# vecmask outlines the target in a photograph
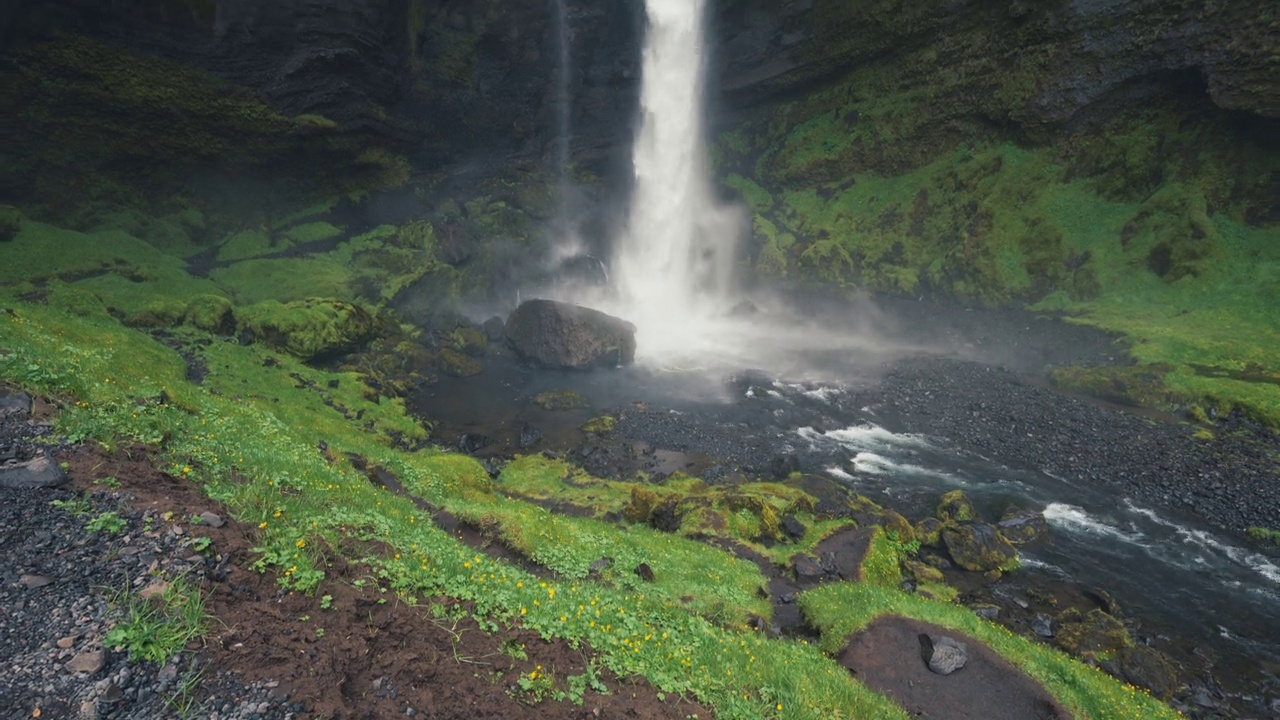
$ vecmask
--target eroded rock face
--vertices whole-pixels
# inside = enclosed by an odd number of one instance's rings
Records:
[[[635,351],[635,326],[625,320],[585,307],[547,300],[530,300],[521,304],[507,319],[505,333],[509,345],[525,360],[543,367],[561,369],[588,369],[594,367],[611,367],[633,363]]]
[[[912,86],[950,85],[940,96],[970,104],[972,109],[1031,123],[1059,123],[1118,88],[1146,76],[1192,68],[1204,77],[1211,97],[1219,107],[1249,111],[1268,117],[1280,117],[1280,91],[1270,77],[1270,44],[1262,5],[1242,3],[1207,6],[1201,3],[1148,0],[1086,0],[1042,6],[1034,3],[985,0],[932,0],[904,5],[886,0],[860,3],[819,0],[783,3],[750,0],[717,4],[723,46],[720,54],[726,94],[735,104],[750,105],[806,87],[819,86],[858,65],[887,62],[921,80]]]

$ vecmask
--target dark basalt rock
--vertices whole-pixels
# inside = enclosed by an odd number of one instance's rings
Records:
[[[57,486],[65,482],[67,478],[59,465],[46,455],[40,455],[28,461],[16,465],[0,468],[0,487],[25,489]]]
[[[558,369],[588,369],[594,367],[612,367],[633,362],[635,353],[635,326],[624,320],[589,308],[548,300],[530,300],[521,304],[507,319],[505,333],[509,345],[526,361],[544,367]]]
[[[918,636],[922,658],[932,672],[944,676],[949,675],[963,668],[968,658],[968,651],[966,645],[946,636],[933,637],[927,634],[922,633]]]
[[[1029,543],[1047,534],[1049,530],[1048,524],[1042,513],[1029,510],[1014,509],[1007,512],[997,524],[999,532],[1012,543],[1019,544]]]

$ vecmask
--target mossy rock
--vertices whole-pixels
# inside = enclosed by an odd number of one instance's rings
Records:
[[[1053,369],[1050,373],[1050,379],[1057,387],[1133,407],[1161,407],[1170,403],[1171,395],[1163,377],[1173,371],[1173,366],[1161,363],[1143,365],[1090,367],[1075,366]]]
[[[451,376],[463,378],[475,376],[483,370],[482,364],[476,359],[450,348],[446,348],[439,351],[436,356],[436,363],[441,372]]]
[[[232,303],[225,297],[214,295],[203,295],[193,300],[187,305],[183,318],[183,324],[214,334],[229,334],[235,329],[235,320]]]
[[[0,242],[7,242],[13,239],[21,231],[23,217],[21,213],[16,207],[9,205],[0,205]]]
[[[1075,656],[1091,653],[1095,655],[1111,655],[1124,648],[1132,646],[1133,642],[1122,622],[1113,616],[1095,608],[1091,610],[1078,622],[1061,622],[1053,641],[1059,648]]]
[[[649,522],[655,508],[660,503],[660,496],[651,490],[637,485],[632,487],[630,499],[622,511],[624,518],[630,522],[640,524]]]
[[[923,519],[915,525],[915,538],[925,547],[941,548],[942,543],[941,533],[943,525],[937,518],[929,517]]]
[[[1172,663],[1160,652],[1150,647],[1140,645],[1122,648],[1109,660],[1102,664],[1103,669],[1123,681],[1146,690],[1159,699],[1167,702],[1180,687],[1177,672]]]
[[[558,389],[541,392],[532,399],[532,403],[548,411],[560,411],[586,408],[586,401],[576,392],[569,389]]]
[[[941,583],[944,578],[943,573],[937,568],[917,560],[908,559],[903,561],[903,566],[908,576],[918,584],[931,583]]]
[[[916,539],[915,530],[911,524],[904,516],[893,510],[886,510],[881,519],[879,524],[884,528],[885,532],[896,538],[899,543],[907,544],[912,542]]]
[[[171,328],[181,324],[185,316],[187,308],[186,303],[173,299],[154,300],[140,309],[129,313],[123,319],[123,323],[129,327],[142,328]]]
[[[591,419],[581,426],[581,430],[588,433],[603,434],[610,434],[615,428],[616,424],[616,420],[613,416],[603,415]]]
[[[942,531],[942,537],[947,550],[954,562],[964,569],[975,572],[988,572],[994,570],[1009,570],[1018,567],[1017,552],[1009,541],[1002,536],[994,526],[985,523],[975,522],[971,523],[946,525]]]
[[[937,511],[937,517],[944,522],[970,522],[978,519],[976,511],[971,501],[962,490],[954,490],[944,494],[941,498]]]
[[[917,594],[928,599],[949,603],[954,601],[959,595],[959,591],[955,588],[945,583],[939,582],[923,582],[917,584],[916,591]]]
[[[483,331],[474,327],[460,327],[450,333],[449,340],[454,350],[461,352],[472,357],[481,357],[485,354],[487,345],[487,337]]]
[[[308,361],[353,350],[371,337],[374,325],[372,316],[362,307],[345,301],[328,298],[312,298],[284,304],[270,300],[245,308],[237,318],[242,332],[254,340]]]

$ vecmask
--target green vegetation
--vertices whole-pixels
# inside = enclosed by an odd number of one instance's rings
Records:
[[[197,587],[183,576],[165,583],[161,592],[145,597],[143,592],[134,592],[127,584],[111,598],[111,603],[121,615],[104,638],[105,645],[124,649],[133,661],[146,661],[162,665],[202,633],[207,620],[203,599]]]
[[[821,646],[829,652],[838,652],[852,635],[885,614],[909,617],[962,632],[984,643],[1041,683],[1078,718],[1130,718],[1134,719],[1179,718],[1179,714],[1159,701],[1120,682],[1095,667],[1090,667],[978,617],[965,608],[922,598],[867,584],[832,584],[804,593],[799,600],[808,621],[821,631]]]
[[[1255,539],[1271,543],[1280,546],[1280,530],[1261,527],[1251,527],[1248,531],[1249,536]]]

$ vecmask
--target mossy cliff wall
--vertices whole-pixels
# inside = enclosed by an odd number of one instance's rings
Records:
[[[728,180],[756,210],[756,251],[751,261],[760,274],[852,283],[900,293],[934,292],[984,302],[1037,299],[1059,289],[1078,299],[1096,296],[1109,268],[1098,267],[1101,254],[1113,252],[1169,281],[1200,274],[1222,251],[1216,222],[1271,228],[1279,217],[1274,194],[1280,90],[1266,71],[1274,61],[1270,43],[1280,23],[1273,11],[1229,3],[1063,2],[1034,7],[1021,2],[815,2],[786,3],[772,12],[756,1],[721,4],[723,93],[725,102],[738,110],[718,142],[718,158]],[[1100,238],[1102,215],[1115,224],[1112,238]]]

